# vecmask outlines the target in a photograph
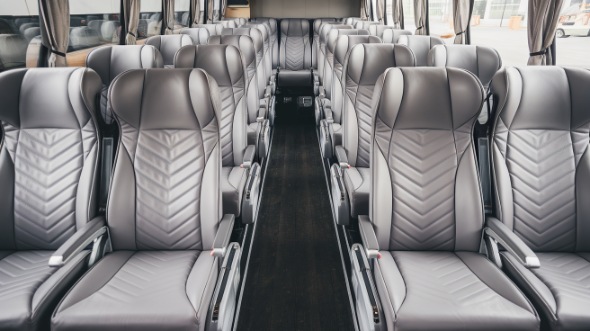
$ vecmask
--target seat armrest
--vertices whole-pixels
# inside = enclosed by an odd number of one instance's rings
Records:
[[[367,258],[371,259],[375,258],[379,259],[381,256],[378,243],[374,229],[369,217],[365,215],[359,215],[358,218],[359,228],[362,242],[364,247],[366,251]]]
[[[347,154],[343,146],[336,146],[335,149],[335,155],[338,162],[341,168],[345,169],[350,168],[350,166],[348,162]]]
[[[269,98],[272,94],[272,85],[273,81],[271,81],[271,85],[266,86],[265,93],[264,91],[264,96],[265,98]]]
[[[50,258],[49,261],[49,266],[54,267],[60,267],[66,264],[69,260],[71,258],[86,248],[90,243],[104,235],[107,231],[106,223],[104,216],[98,216],[87,223],[58,248]]]
[[[325,98],[325,88],[323,86],[319,86],[318,89],[319,93],[318,91],[318,97],[321,98]]]
[[[256,149],[254,145],[248,145],[246,148],[245,153],[244,151],[243,161],[240,167],[248,169],[251,167],[254,162],[255,157],[256,153]]]
[[[486,226],[484,230],[484,234],[485,236],[494,240],[500,244],[508,251],[516,256],[523,265],[528,268],[540,268],[540,261],[534,252],[515,234],[503,223],[495,217],[488,216],[486,219]]]
[[[259,123],[263,121],[267,118],[267,109],[266,105],[259,107],[258,114],[257,112],[257,117],[256,119]]]
[[[330,106],[327,105],[323,107],[324,112],[324,116],[327,123],[330,124],[334,123],[333,114]]]
[[[212,249],[211,255],[217,257],[224,257],[228,246],[233,229],[235,220],[235,215],[231,214],[225,214],[220,222],[214,241]]]

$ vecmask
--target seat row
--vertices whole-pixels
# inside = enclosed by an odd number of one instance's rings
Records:
[[[581,90],[590,83],[590,71],[553,67],[503,68],[496,50],[477,46],[449,45],[426,46],[428,67],[418,66],[413,48],[400,44],[386,44],[365,30],[328,23],[324,70],[318,81],[330,85],[331,98],[324,101],[323,85],[316,104],[321,105],[323,147],[326,156],[335,161],[330,170],[331,194],[337,224],[358,229],[362,243],[353,245],[350,251],[353,292],[357,317],[362,330],[455,330],[459,329],[562,330],[584,330],[590,328],[590,313],[584,307],[590,306],[589,249],[584,238],[590,235],[589,211],[581,207],[590,195],[586,182],[590,176],[590,101]],[[485,172],[478,160],[489,151],[494,198],[492,214],[484,214],[481,173]],[[488,121],[487,148],[476,145],[474,128]],[[400,39],[426,41],[429,37],[401,35]]]

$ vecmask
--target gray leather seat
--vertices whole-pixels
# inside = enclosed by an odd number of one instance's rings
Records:
[[[26,51],[28,46],[28,42],[23,36],[16,34],[0,34],[0,70],[5,70],[22,67],[25,67]]]
[[[257,29],[261,32],[263,43],[263,63],[266,76],[266,84],[269,85],[274,84],[273,68],[272,63],[271,37],[270,34],[270,27],[268,24],[260,23],[251,23],[245,24],[241,28]]]
[[[163,62],[161,54],[155,47],[148,45],[129,45],[125,46],[108,46],[95,49],[88,54],[85,65],[98,73],[103,83],[100,100],[100,111],[101,117],[105,123],[109,125],[113,123],[114,119],[108,103],[108,92],[111,82],[120,74],[128,70],[144,68],[163,68]]]
[[[238,26],[237,22],[233,19],[224,19],[215,23],[220,24],[225,28],[238,28]]]
[[[177,54],[175,68],[199,68],[205,70],[217,83],[219,92],[220,108],[217,116],[220,122],[220,133],[221,137],[220,144],[222,160],[221,181],[221,187],[223,199],[223,209],[225,214],[232,214],[237,217],[241,215],[243,199],[247,183],[251,174],[250,166],[254,163],[255,151],[255,146],[248,144],[247,133],[248,111],[246,101],[247,90],[246,79],[246,69],[242,60],[240,52],[237,48],[231,45],[199,45],[183,47]],[[253,215],[244,215],[245,223],[251,223]]]
[[[590,118],[590,99],[586,90],[590,83],[590,72],[583,69],[552,67],[503,68],[493,79],[491,87],[497,105],[491,140],[492,144],[493,177],[495,181],[495,214],[507,231],[521,239],[534,253],[540,263],[540,268],[527,268],[516,254],[506,251],[501,252],[502,263],[505,270],[530,298],[542,317],[544,327],[549,330],[588,330],[590,326],[590,223],[590,157],[589,148]]]
[[[349,207],[345,204],[340,224],[347,224],[347,216],[355,218],[359,215],[368,215],[369,210],[370,180],[370,156],[372,128],[372,101],[373,91],[378,78],[389,67],[412,67],[415,63],[414,55],[408,48],[402,45],[384,44],[362,44],[352,47],[347,56],[344,67],[342,81],[344,85],[343,106],[341,117],[342,130],[341,146],[335,147],[338,164],[331,169],[332,176],[341,177],[347,194]],[[335,55],[338,62],[342,56],[341,42],[339,37]]]
[[[333,29],[352,29],[352,26],[348,25],[344,25],[339,23],[333,22],[323,22],[320,28],[318,62],[317,78],[314,78],[316,83],[318,87],[324,84],[324,76],[326,73],[326,45],[328,37],[329,32]],[[319,91],[316,91],[316,94],[319,94]]]
[[[61,302],[52,316],[52,330],[136,330],[204,330],[207,320],[207,312],[219,272],[219,258],[224,255],[219,248],[227,246],[229,235],[221,244],[217,241],[225,230],[233,228],[233,216],[222,216],[219,177],[221,166],[221,150],[217,115],[221,106],[215,81],[202,70],[175,70],[149,69],[128,71],[115,79],[109,98],[121,132],[107,211],[107,217],[113,251],[96,264],[69,292]]]
[[[269,30],[270,35],[270,47],[272,64],[272,68],[275,69],[279,66],[279,55],[278,28],[278,24],[276,19],[272,18],[254,18],[250,20],[253,23],[262,23],[266,25]]]
[[[26,29],[23,35],[28,43],[34,38],[41,35],[40,28],[38,27],[34,27]]]
[[[120,22],[118,21],[105,21],[101,26],[101,39],[108,43],[114,43],[119,41],[120,27]]]
[[[321,110],[316,111],[323,111],[323,119],[321,125],[321,137],[325,137],[328,131],[330,138],[328,142],[324,143],[322,138],[322,148],[324,157],[331,157],[334,146],[342,144],[342,111],[344,98],[343,93],[344,83],[342,74],[348,53],[356,44],[365,43],[381,43],[381,40],[377,37],[369,35],[367,30],[348,29],[332,29],[329,35],[328,42],[328,50],[333,60],[333,66],[331,84],[331,93],[328,94],[330,97],[329,101],[323,101]]]
[[[317,72],[318,68],[320,47],[320,30],[323,23],[332,23],[336,22],[336,18],[318,18],[313,21],[313,27],[312,50],[312,66]]]
[[[98,32],[90,27],[85,26],[83,27],[77,27],[71,28],[70,32],[69,41],[69,50],[72,51],[94,47],[102,44],[100,37]]]
[[[354,24],[354,28],[357,29],[369,30],[370,26],[375,26],[380,25],[382,24],[378,22],[368,21],[358,21]]]
[[[281,70],[292,71],[307,70],[311,69],[311,52],[310,29],[310,24],[308,20],[304,19],[282,19],[280,22],[280,37],[279,62]]]
[[[183,28],[185,29],[181,29],[179,33],[182,34],[188,35],[192,39],[193,45],[196,45],[207,44],[210,36],[211,36],[209,31],[205,28]]]
[[[410,48],[413,52],[416,58],[416,66],[428,66],[428,58],[430,50],[435,46],[444,44],[443,40],[437,37],[426,36],[418,35],[399,35],[397,43],[404,45]]]
[[[365,20],[359,17],[347,17],[342,20],[342,23],[346,25],[350,25],[354,27],[355,26],[357,22],[361,21],[365,21]]]
[[[245,96],[247,109],[247,129],[248,145],[252,145],[256,146],[257,156],[263,159],[266,155],[265,147],[258,145],[266,143],[267,137],[261,137],[264,127],[264,121],[267,117],[267,111],[268,99],[261,99],[261,95],[258,90],[257,68],[255,47],[252,38],[246,35],[225,35],[223,36],[212,36],[209,40],[209,45],[217,45],[221,44],[234,46],[239,49],[246,71],[246,85],[247,95]],[[262,98],[264,98],[264,92],[262,92]]]
[[[355,290],[357,299],[366,280],[357,278],[361,272],[372,272],[384,314],[385,322],[379,316],[378,321],[389,330],[539,330],[539,320],[532,305],[516,286],[491,262],[479,252],[482,235],[484,215],[473,142],[473,126],[484,98],[483,88],[475,76],[464,70],[453,68],[391,68],[377,82],[375,89],[374,137],[371,143],[371,187],[370,216],[359,216],[359,223],[365,251],[374,264],[374,268],[360,270],[356,262],[353,282],[357,284]],[[366,313],[357,306],[357,310],[366,317]],[[355,246],[352,251],[359,253],[359,247]],[[429,97],[424,99],[424,91],[428,91]]]
[[[98,110],[96,101],[101,85],[100,79],[96,73],[85,68],[62,68],[58,69],[14,69],[0,74],[0,121],[3,133],[0,148],[0,177],[2,188],[0,202],[0,330],[47,330],[50,315],[64,293],[87,268],[90,252],[85,250],[74,250],[53,267],[48,263],[77,238],[84,238],[85,229],[93,224],[101,226],[105,224],[102,217],[95,218],[96,212],[97,164],[99,156],[99,148],[96,115]]]
[[[175,35],[160,35],[151,37],[146,40],[145,44],[153,46],[158,49],[162,56],[164,67],[169,68],[174,67],[174,59],[177,51],[181,48],[188,45],[193,45],[193,39],[189,36],[185,34],[177,34]]]
[[[399,37],[403,35],[412,35],[411,31],[396,29],[392,26],[378,25],[369,25],[369,32],[373,35],[380,37],[384,43],[398,43]]]
[[[221,24],[217,24],[211,23],[209,24],[197,24],[192,26],[195,28],[206,28],[209,32],[210,36],[217,35],[221,35],[224,28],[225,27]]]

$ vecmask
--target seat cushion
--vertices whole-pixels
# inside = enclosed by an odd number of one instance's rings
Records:
[[[14,252],[0,251],[0,330],[45,330],[49,322],[49,316],[64,293],[83,272],[88,252],[81,252],[61,268],[52,268],[47,264],[53,251],[20,251]]]
[[[590,326],[590,253],[537,253],[541,266],[537,269],[525,269],[513,255],[503,251],[502,255],[505,269],[510,276],[523,290],[533,302],[547,323],[549,328],[553,330],[588,330]]]
[[[348,195],[350,203],[352,217],[358,217],[358,215],[368,215],[369,209],[369,198],[371,186],[370,187],[371,173],[370,168],[360,167],[352,167],[348,169],[344,169],[343,173],[344,177],[344,182]]]
[[[117,251],[106,256],[85,275],[68,294],[56,309],[52,319],[52,330],[129,330],[204,330],[207,311],[217,277],[217,268],[214,257],[210,256],[208,251]]]
[[[237,217],[240,215],[242,198],[247,179],[247,169],[238,166],[236,167],[223,167],[221,173],[221,184],[223,204],[223,210],[224,214],[233,214]]]
[[[493,264],[482,255],[469,252],[436,252],[382,251],[375,270],[375,279],[389,330],[539,330],[539,321],[533,308],[517,287]]]

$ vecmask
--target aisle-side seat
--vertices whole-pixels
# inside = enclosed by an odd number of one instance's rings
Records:
[[[428,66],[428,56],[431,49],[438,45],[443,45],[444,41],[437,37],[418,35],[399,35],[397,43],[404,45],[410,48],[414,54],[416,58],[416,66]]]
[[[375,85],[379,77],[389,67],[411,67],[415,65],[414,55],[408,48],[402,45],[384,44],[363,44],[354,46],[349,52],[345,60],[342,80],[344,93],[343,97],[342,124],[342,144],[334,147],[337,164],[331,166],[330,170],[332,190],[332,200],[334,204],[337,224],[342,225],[348,225],[350,217],[355,218],[359,215],[367,215],[369,210],[370,178],[370,155],[372,128],[372,98]],[[335,55],[338,60],[342,57],[340,49],[341,44],[339,39]]]
[[[258,29],[262,34],[264,50],[263,55],[263,63],[266,75],[266,80],[267,84],[271,89],[271,93],[274,94],[275,86],[274,87],[275,82],[272,64],[271,36],[270,35],[270,25],[267,23],[249,23],[242,26],[244,28],[251,28]]]
[[[381,43],[381,40],[377,37],[369,35],[367,30],[348,29],[338,30],[333,29],[330,33],[328,43],[328,50],[332,53],[333,65],[331,84],[331,92],[329,101],[321,101],[315,104],[323,107],[315,112],[321,112],[322,118],[320,121],[320,145],[323,158],[331,158],[333,154],[333,148],[337,145],[341,145],[342,131],[341,121],[344,96],[343,92],[344,83],[342,79],[343,67],[347,59],[348,52],[357,44],[364,43]]]
[[[211,35],[208,29],[204,28],[185,28],[180,30],[180,34],[184,34],[189,36],[192,40],[192,44],[194,45],[198,45],[207,44],[208,40]]]
[[[243,223],[248,224],[253,222],[256,212],[260,182],[260,165],[255,162],[256,150],[255,145],[248,145],[247,130],[248,111],[246,101],[247,92],[246,73],[239,49],[231,45],[198,45],[183,47],[177,54],[175,61],[175,68],[197,68],[205,70],[217,82],[220,104],[220,108],[216,110],[220,125],[220,145],[222,161],[221,184],[224,214],[232,214],[241,218]]]
[[[163,68],[163,60],[161,54],[155,47],[148,45],[117,45],[115,46],[108,46],[97,48],[90,52],[86,60],[86,66],[92,69],[98,73],[103,83],[100,100],[100,112],[103,120],[108,126],[114,122],[108,101],[108,90],[113,80],[120,74],[128,70],[146,68]]]
[[[484,99],[483,89],[476,76],[464,70],[453,68],[390,68],[379,79],[375,88],[373,125],[374,133],[371,142],[371,196],[369,216],[359,216],[359,225],[363,246],[356,244],[352,246],[353,287],[361,328],[366,331],[370,327],[392,330],[539,330],[540,324],[535,309],[514,283],[480,252],[484,217],[473,142],[473,127]],[[424,98],[424,91],[428,91],[428,98]]]
[[[325,22],[320,25],[319,40],[318,64],[318,68],[317,73],[314,77],[314,91],[316,96],[319,95],[319,87],[324,85],[324,75],[326,72],[325,64],[326,66],[326,44],[329,33],[331,29],[352,29],[353,27],[349,25],[344,25],[337,22]]]
[[[221,165],[220,129],[217,117],[221,104],[215,80],[201,70],[186,69],[182,70],[149,69],[127,71],[114,80],[109,99],[122,133],[110,193],[107,215],[112,252],[108,254],[80,279],[59,304],[52,317],[51,329],[56,331],[71,330],[120,330],[122,326],[129,330],[181,330],[228,329],[207,316],[212,299],[222,303],[217,312],[221,318],[234,312],[236,300],[229,295],[220,296],[228,290],[218,280],[228,276],[227,286],[235,286],[239,271],[240,250],[238,243],[228,243],[234,224],[234,215],[222,215],[220,179]]]
[[[521,239],[521,247],[515,251],[508,250],[500,252],[502,267],[528,296],[541,314],[544,328],[548,330],[588,330],[590,326],[590,271],[590,185],[590,98],[586,90],[590,83],[590,71],[582,69],[550,67],[527,67],[502,69],[492,80],[491,89],[496,101],[494,125],[491,138],[492,142],[493,177],[495,182],[495,217],[488,217],[487,224],[490,230],[504,237]],[[497,248],[493,242],[488,242],[489,248],[497,253]]]
[[[183,47],[189,45],[193,45],[193,39],[189,36],[185,34],[176,34],[174,35],[160,35],[151,37],[146,40],[145,45],[150,45],[155,47],[159,51],[162,56],[163,62],[165,68],[174,68],[174,58],[178,50]]]
[[[0,179],[2,190],[0,197],[0,301],[0,330],[36,331],[47,330],[51,313],[63,295],[91,263],[91,250],[84,250],[88,244],[106,233],[104,217],[97,216],[97,197],[99,146],[97,119],[99,110],[97,100],[101,87],[100,77],[93,71],[85,68],[37,68],[9,70],[0,74],[0,123],[2,127],[2,138],[0,146]]]
[[[260,95],[258,89],[256,59],[256,52],[252,38],[245,35],[224,35],[222,36],[212,36],[209,40],[208,44],[213,45],[221,44],[234,46],[239,49],[246,71],[246,87],[247,93],[246,97],[247,113],[247,131],[248,145],[254,145],[256,148],[256,154],[258,161],[266,157],[269,149],[270,132],[269,121],[267,118],[267,106],[266,102],[261,102]]]
[[[317,72],[319,68],[318,66],[320,58],[319,59],[320,45],[320,31],[323,23],[332,23],[336,22],[336,18],[318,18],[313,21],[313,26],[312,49],[312,65],[313,69]]]
[[[279,60],[280,71],[278,84],[285,86],[298,87],[312,85],[311,67],[312,69],[311,52],[310,27],[310,22],[306,19],[282,19],[280,22],[280,37]]]

